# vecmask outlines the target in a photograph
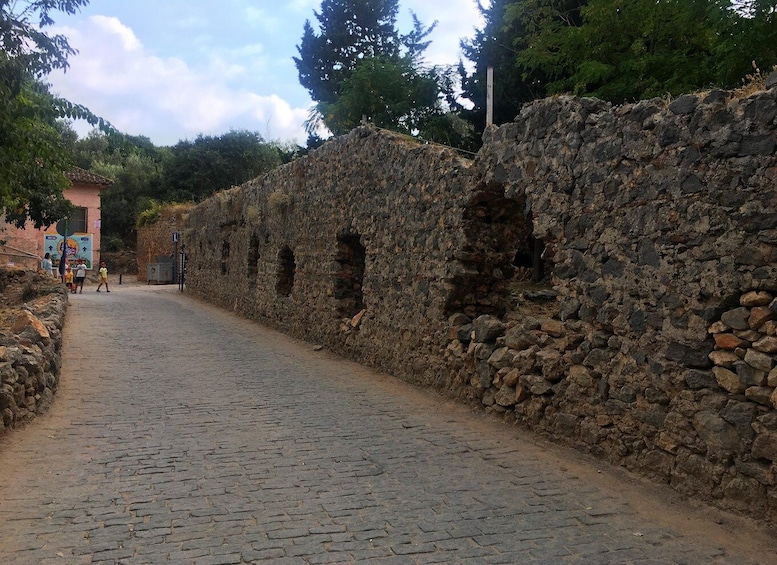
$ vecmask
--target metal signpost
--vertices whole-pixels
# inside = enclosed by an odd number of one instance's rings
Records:
[[[62,253],[58,270],[60,277],[64,277],[66,270],[68,251],[68,238],[75,233],[75,230],[71,230],[69,218],[65,218],[56,223],[56,230],[59,235],[63,236],[62,249]]]
[[[172,240],[174,244],[174,250],[173,261],[172,270],[173,268],[172,277],[174,282],[178,280],[178,273],[177,266],[179,232],[175,231],[177,232],[172,232]]]
[[[181,243],[180,262],[180,268],[179,287],[179,291],[183,293],[185,281],[185,264],[186,260],[185,249],[185,243],[183,242]]]

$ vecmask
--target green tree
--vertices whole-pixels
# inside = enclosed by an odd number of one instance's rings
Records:
[[[317,35],[309,20],[305,22],[301,44],[297,46],[299,57],[293,58],[298,70],[300,84],[306,88],[315,102],[334,103],[339,95],[343,81],[352,74],[361,59],[375,57],[395,60],[401,55],[401,41],[395,25],[398,11],[398,0],[322,0],[320,12],[314,12],[320,31]]]
[[[152,199],[160,183],[161,169],[160,163],[141,152],[133,152],[119,165],[100,162],[93,163],[92,171],[112,179],[114,183],[101,193],[101,214],[105,228],[104,233],[107,237],[122,241],[127,245],[131,245],[135,238],[135,228],[137,216],[147,205],[148,201]]]
[[[472,108],[461,113],[479,132],[485,127],[486,113],[487,69],[490,65],[494,70],[494,90],[493,123],[500,124],[511,122],[517,115],[525,102],[546,96],[546,81],[544,77],[533,75],[524,77],[525,71],[517,66],[516,58],[522,43],[527,34],[524,24],[520,19],[509,17],[508,9],[517,2],[506,0],[492,0],[486,8],[479,2],[478,7],[484,22],[483,28],[476,30],[473,38],[461,40],[461,48],[465,58],[474,64],[474,70],[470,74],[460,65],[462,97],[471,102]]]
[[[309,136],[309,147],[315,147],[322,140],[315,134],[322,125],[335,134],[342,134],[357,126],[363,117],[382,127],[437,140],[459,140],[467,130],[448,113],[460,110],[454,92],[456,84],[450,80],[450,69],[424,66],[423,53],[430,43],[428,37],[437,24],[425,27],[413,13],[413,29],[408,34],[401,34],[396,27],[398,0],[322,0],[320,13],[314,11],[320,32],[316,33],[310,21],[306,22],[295,62],[301,84],[307,89],[316,104],[306,125]]]
[[[159,190],[156,196],[160,201],[173,202],[199,201],[217,191],[241,184],[274,168],[282,163],[282,146],[266,143],[258,133],[241,130],[227,133],[216,137],[199,135],[194,141],[181,141],[170,149],[168,157],[163,163],[163,169]]]
[[[508,4],[505,10],[505,22],[519,25],[519,32],[514,38],[516,68],[524,79],[545,80],[547,93],[567,92],[593,96],[616,103],[665,95],[676,95],[713,86],[727,88],[735,87],[756,58],[766,69],[777,62],[777,25],[773,0],[602,0],[522,0]]]
[[[580,9],[581,21],[566,21],[547,9],[545,2],[536,0],[522,3],[523,12],[514,14],[528,27],[530,36],[517,58],[518,64],[527,71],[544,71],[549,79],[548,92],[569,92],[595,96],[609,101],[618,102],[669,94],[678,94],[711,85],[714,78],[714,49],[719,21],[717,6],[707,0],[591,0]]]
[[[777,6],[773,0],[742,0],[732,5],[728,2],[722,2],[721,10],[724,10],[727,16],[718,37],[719,41],[714,49],[717,63],[716,85],[728,88],[738,86],[744,77],[753,72],[752,61],[764,72],[770,71],[777,63]]]
[[[131,246],[134,242],[136,217],[159,192],[163,163],[169,151],[168,149],[155,147],[148,138],[139,136],[115,135],[106,135],[98,130],[93,130],[84,138],[76,141],[71,147],[74,162],[79,166],[111,179],[114,183],[101,193],[102,232],[106,242],[120,243]]]
[[[403,133],[410,134],[422,128],[426,119],[438,111],[438,87],[434,76],[420,74],[413,69],[408,59],[393,60],[376,57],[370,57],[362,60],[356,67],[351,75],[342,81],[340,94],[333,103],[320,102],[317,107],[329,129],[336,135],[344,134],[358,125],[363,115],[378,127],[392,128]]]
[[[9,96],[0,102],[0,211],[9,223],[22,227],[29,218],[36,227],[49,225],[67,215],[72,205],[62,196],[62,191],[69,183],[64,173],[71,167],[68,153],[63,146],[56,122],[56,115],[51,106],[51,98],[41,84],[30,81],[19,86],[19,91],[13,96]]]
[[[38,227],[48,225],[66,215],[70,205],[62,196],[62,191],[68,184],[65,173],[71,166],[60,126],[56,123],[59,118],[80,118],[108,129],[109,125],[81,106],[51,95],[41,79],[54,69],[67,69],[67,58],[75,53],[64,36],[46,34],[45,29],[54,23],[51,15],[56,11],[72,14],[88,3],[88,0],[18,0],[0,2],[0,110],[0,211],[9,222],[21,227],[29,219]]]

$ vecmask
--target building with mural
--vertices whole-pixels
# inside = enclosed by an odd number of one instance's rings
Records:
[[[71,263],[80,259],[84,259],[89,270],[99,259],[101,244],[100,234],[101,230],[100,192],[112,184],[111,180],[80,168],[76,168],[66,174],[72,185],[64,191],[64,196],[76,207],[73,215],[59,226],[69,235],[65,238],[57,230],[57,224],[37,229],[29,222],[22,230],[0,220],[0,265],[37,268],[45,253],[50,253],[54,264],[58,265],[67,248],[67,260]]]

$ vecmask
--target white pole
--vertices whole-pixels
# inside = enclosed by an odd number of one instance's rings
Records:
[[[487,97],[486,104],[487,102],[486,115],[486,127],[493,125],[493,67],[488,65],[487,70]]]

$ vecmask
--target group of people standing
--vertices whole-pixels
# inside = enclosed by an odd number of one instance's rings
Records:
[[[55,274],[53,263],[51,259],[50,253],[46,253],[41,263],[41,268],[51,276],[60,279],[67,287],[71,293],[82,293],[87,269],[85,261],[81,258],[78,259],[75,268],[75,273],[70,265],[66,264],[64,270],[60,269],[60,275]],[[99,283],[96,291],[100,292],[101,287],[105,284],[106,292],[110,292],[108,282],[108,273],[105,261],[101,261],[99,272]]]

